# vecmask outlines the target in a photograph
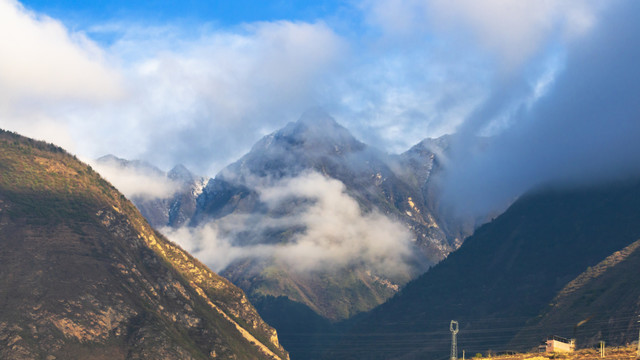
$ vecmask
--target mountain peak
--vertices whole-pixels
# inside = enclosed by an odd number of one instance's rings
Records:
[[[306,169],[318,169],[322,168],[319,164],[325,163],[329,159],[337,160],[368,149],[366,145],[358,140],[345,128],[339,124],[323,110],[315,108],[306,111],[296,122],[290,122],[284,127],[264,137],[253,146],[250,152],[237,161],[221,171],[216,177],[225,178],[236,178],[242,174],[252,174],[260,177],[268,175],[275,178],[279,178],[285,175],[291,176],[297,174]]]
[[[439,137],[434,138],[430,137],[424,139],[410,148],[407,153],[414,151],[428,151],[434,153],[441,153],[447,149],[452,141],[451,136],[452,135],[446,134]]]
[[[119,167],[119,168],[123,168],[130,169],[135,171],[142,172],[159,176],[165,176],[165,174],[162,170],[155,166],[145,161],[141,160],[129,160],[122,158],[116,156],[112,154],[108,154],[96,159],[96,163],[100,164]]]
[[[112,154],[109,154],[102,156],[97,159],[98,162],[119,162],[124,161],[124,160]]]
[[[360,142],[344,127],[335,121],[336,120],[323,110],[319,108],[314,108],[304,112],[298,121],[290,123],[282,129],[272,135],[276,138],[286,139],[287,142],[301,144],[315,148],[328,148],[341,147],[356,149],[360,149],[365,145]]]
[[[184,165],[180,164],[179,164],[175,166],[168,172],[167,177],[172,180],[176,180],[184,182],[190,182],[194,180],[194,176],[192,172],[187,169]]]

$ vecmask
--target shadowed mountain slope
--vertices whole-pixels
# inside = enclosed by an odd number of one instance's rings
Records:
[[[589,268],[565,286],[539,316],[529,321],[511,342],[513,347],[525,343],[529,338],[542,337],[549,334],[559,334],[576,339],[577,346],[581,348],[595,346],[604,341],[609,346],[619,346],[638,340],[638,323],[640,312],[640,278],[637,273],[640,268],[640,239],[625,248],[615,252],[596,265]]]
[[[92,170],[56,146],[28,139],[0,130],[0,358],[12,359],[54,358],[63,359],[139,359],[143,358],[188,359],[224,358],[243,359],[288,359],[288,354],[279,344],[275,330],[262,321],[241,290],[213,272],[151,228],[132,204]]]
[[[543,311],[563,287],[591,266],[595,266],[609,255],[628,246],[640,237],[640,184],[635,181],[569,190],[559,189],[533,192],[516,201],[506,212],[491,222],[479,228],[459,249],[419,278],[411,282],[396,296],[354,323],[352,330],[343,337],[342,344],[329,354],[330,358],[406,359],[423,358],[436,358],[446,356],[450,347],[449,320],[459,320],[458,348],[471,353],[505,349],[509,346],[524,349],[536,346],[541,339],[535,334],[508,345],[517,331]],[[602,284],[601,291],[610,295],[621,294],[614,283]],[[587,301],[600,298],[592,293]],[[560,304],[571,299],[564,295]],[[632,300],[637,301],[634,293],[629,293]],[[626,261],[613,268],[622,268]]]

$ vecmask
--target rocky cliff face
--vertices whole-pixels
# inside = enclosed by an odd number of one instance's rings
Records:
[[[223,279],[151,228],[132,204],[88,167],[55,146],[26,139],[11,133],[0,132],[0,357],[9,359],[82,359],[141,359],[152,358],[175,359],[288,359],[288,354],[279,344],[275,330],[264,323],[242,291]]]

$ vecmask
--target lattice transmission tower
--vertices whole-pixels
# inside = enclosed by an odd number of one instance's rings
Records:
[[[450,324],[450,330],[452,334],[451,356],[450,359],[452,360],[456,360],[457,358],[457,338],[456,336],[459,330],[458,323],[457,321],[453,320],[452,320]]]

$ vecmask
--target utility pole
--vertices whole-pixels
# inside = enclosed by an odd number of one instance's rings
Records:
[[[600,341],[600,357],[603,358],[605,357],[605,341]]]
[[[457,321],[453,320],[452,320],[450,324],[450,330],[452,334],[452,338],[451,355],[450,360],[457,360],[457,341],[456,336],[459,330],[458,323]]]
[[[638,345],[637,354],[637,358],[640,358],[640,329],[639,331]],[[640,323],[640,320],[638,320],[638,323]]]

